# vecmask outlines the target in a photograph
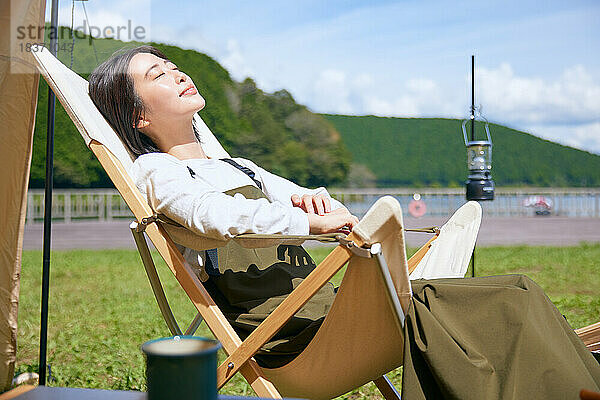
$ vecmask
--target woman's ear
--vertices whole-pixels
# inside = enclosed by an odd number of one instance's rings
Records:
[[[150,125],[150,121],[146,120],[142,118],[141,118],[139,119],[138,119],[137,123],[134,127],[134,128],[141,129],[146,127]]]

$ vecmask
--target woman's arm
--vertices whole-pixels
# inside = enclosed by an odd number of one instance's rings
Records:
[[[322,196],[328,199],[331,207],[331,211],[342,208],[347,209],[342,203],[331,197],[326,188],[322,187],[311,189],[300,186],[291,181],[270,172],[260,167],[250,160],[242,159],[238,159],[255,172],[263,184],[264,192],[271,200],[281,202],[287,205],[299,207],[299,205],[293,204],[292,196],[297,195],[300,202],[304,195],[315,196]]]
[[[148,154],[140,157],[134,164],[132,171],[136,185],[146,196],[154,211],[166,215],[199,235],[225,240],[242,233],[285,234],[304,235],[310,232],[309,220],[307,214],[299,208],[294,208],[280,202],[271,203],[266,199],[247,199],[241,195],[231,196],[222,193],[202,180],[192,178],[184,165],[161,155]]]

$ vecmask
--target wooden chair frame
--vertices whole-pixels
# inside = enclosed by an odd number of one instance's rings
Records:
[[[275,386],[262,376],[260,368],[252,357],[264,344],[268,342],[289,319],[323,286],[345,265],[354,254],[351,248],[364,246],[358,236],[351,234],[347,236],[348,246],[338,245],[278,307],[242,342],[195,274],[185,263],[181,254],[162,226],[153,217],[153,211],[131,180],[119,160],[101,144],[93,140],[89,147],[98,159],[132,211],[137,221],[132,223],[130,227],[163,317],[173,335],[183,334],[171,312],[156,272],[144,234],[150,239],[198,311],[198,315],[184,333],[192,334],[204,319],[216,338],[220,341],[228,357],[217,369],[218,388],[220,388],[239,371],[260,397],[282,398]],[[382,376],[374,381],[386,399],[399,399],[398,393],[386,377]],[[413,270],[424,256],[437,236],[436,233],[409,261],[409,271]],[[386,262],[382,254],[375,252],[380,266]]]
[[[102,143],[89,136],[86,125],[69,101],[61,90],[49,68],[59,74],[67,71],[61,71],[60,63],[50,58],[42,60],[45,55],[40,52],[34,54],[40,71],[63,105],[65,110],[86,141],[87,145],[97,158],[134,215],[136,222],[130,226],[162,313],[169,328],[175,335],[181,332],[167,302],[149,251],[143,232],[147,235],[199,313],[186,332],[191,333],[196,329],[203,318],[228,356],[227,360],[217,368],[218,387],[220,388],[238,371],[242,374],[257,394],[262,397],[281,398],[280,394],[272,383],[264,377],[261,369],[252,357],[264,344],[268,342],[291,317],[357,253],[371,257],[376,257],[384,278],[389,271],[381,252],[374,252],[374,244],[370,250],[360,249],[363,244],[357,235],[351,234],[346,237],[343,245],[337,246],[275,310],[243,341],[239,337],[208,293],[194,272],[186,263],[181,253],[145,199],[133,182],[126,169],[117,156]],[[375,380],[377,385],[388,398],[399,398],[397,392],[384,376]],[[398,300],[395,292],[392,297],[390,291],[393,285],[390,280],[387,284],[387,296]],[[394,314],[398,314],[398,318],[404,318],[402,309],[398,306]],[[418,256],[425,253],[420,253],[410,261],[416,265]]]
[[[593,352],[600,353],[600,321],[595,323],[575,330],[576,334],[580,337],[588,349]]]

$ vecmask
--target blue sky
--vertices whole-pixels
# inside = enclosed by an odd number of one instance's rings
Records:
[[[237,81],[250,76],[268,93],[285,87],[300,102],[316,112],[409,117],[422,116],[465,117],[470,106],[470,54],[476,54],[476,100],[488,119],[549,139],[600,154],[600,1],[353,1],[328,0],[324,1],[203,1],[89,0],[86,5],[91,24],[96,26],[115,25],[128,19],[147,28],[151,39],[205,52],[225,66]],[[62,0],[59,24],[70,25],[71,2]],[[83,20],[81,5],[78,1],[75,10],[75,25],[81,25]]]

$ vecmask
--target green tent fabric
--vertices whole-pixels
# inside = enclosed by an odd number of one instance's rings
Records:
[[[407,315],[405,329],[405,348],[402,395],[404,399],[577,399],[581,388],[600,392],[600,366],[540,287],[524,275],[505,275],[501,276],[458,279],[419,280],[412,282],[413,298]]]

